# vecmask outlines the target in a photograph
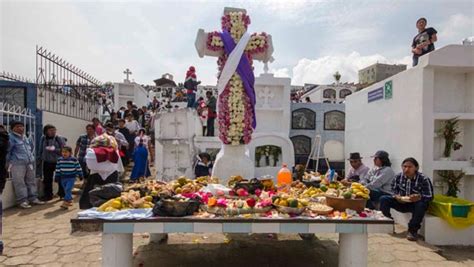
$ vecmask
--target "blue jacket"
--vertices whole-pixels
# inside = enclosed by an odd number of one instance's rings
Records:
[[[25,135],[21,136],[15,133],[10,133],[9,138],[9,145],[8,152],[6,157],[7,163],[16,164],[35,164],[35,158],[33,154],[34,149],[34,145],[32,141],[27,137]]]

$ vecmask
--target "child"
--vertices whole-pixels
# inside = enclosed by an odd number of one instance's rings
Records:
[[[210,155],[207,153],[200,153],[198,157],[198,161],[195,167],[195,172],[196,178],[204,176],[211,176],[212,172],[213,165],[211,161],[210,160]]]
[[[55,175],[55,179],[59,180],[64,189],[65,193],[64,201],[60,208],[67,209],[72,205],[72,190],[74,186],[76,177],[78,176],[83,179],[82,169],[77,159],[71,156],[72,154],[72,147],[64,146],[61,151],[62,157],[59,158],[56,167]]]

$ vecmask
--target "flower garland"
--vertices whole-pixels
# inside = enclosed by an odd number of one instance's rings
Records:
[[[223,143],[232,145],[247,144],[250,142],[253,131],[252,125],[254,112],[250,100],[245,91],[241,77],[236,73],[234,73],[224,90],[219,96],[218,105],[219,110],[218,115],[220,139]],[[221,17],[222,30],[229,32],[235,43],[238,43],[240,39],[247,30],[250,20],[249,16],[242,12],[230,12]],[[268,36],[266,33],[256,34],[252,34],[245,50],[245,55],[248,59],[252,67],[252,54],[264,53],[268,47]],[[224,52],[224,45],[219,32],[215,31],[208,34],[207,39],[207,49],[218,52]],[[218,74],[219,78],[224,67],[228,57],[223,53],[217,60],[218,66]]]

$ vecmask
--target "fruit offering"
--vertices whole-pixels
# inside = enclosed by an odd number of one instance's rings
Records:
[[[104,212],[111,212],[128,209],[143,208],[151,208],[155,205],[152,202],[152,196],[141,197],[138,191],[131,190],[128,192],[123,192],[121,197],[114,198],[109,200],[100,206],[97,210]]]
[[[184,176],[181,176],[176,180],[169,182],[167,188],[176,194],[186,194],[195,193],[199,191],[202,187],[202,185]]]
[[[306,189],[300,194],[301,199],[302,198],[313,198],[324,195],[324,191],[319,188],[313,187],[311,187]]]
[[[359,183],[352,183],[351,186],[352,194],[356,195],[355,196],[360,198],[369,199],[369,196],[370,190],[363,185]]]
[[[333,208],[321,203],[312,202],[308,204],[308,209],[320,215],[326,215],[332,212],[333,210]]]

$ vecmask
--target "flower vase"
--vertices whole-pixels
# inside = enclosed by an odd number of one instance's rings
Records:
[[[221,149],[217,155],[212,172],[212,177],[218,177],[221,183],[226,185],[231,176],[235,176],[239,175],[246,179],[254,178],[255,172],[254,162],[250,159],[248,150],[246,145],[227,145],[223,144]]]

